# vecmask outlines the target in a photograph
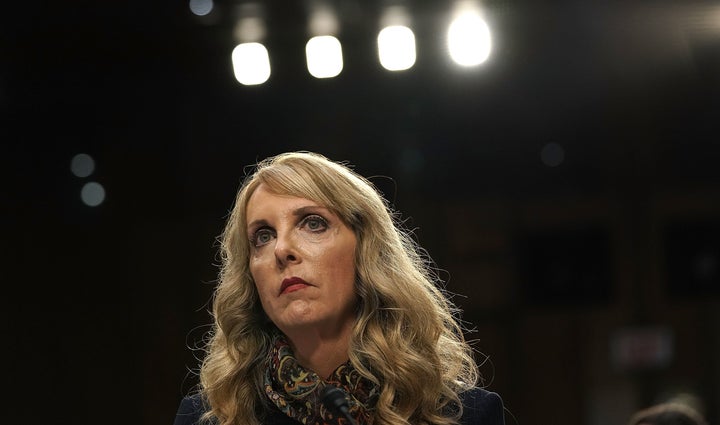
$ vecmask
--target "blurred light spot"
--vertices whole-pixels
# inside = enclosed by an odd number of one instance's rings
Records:
[[[78,177],[82,178],[90,176],[94,171],[95,167],[95,163],[93,158],[89,155],[83,153],[75,155],[72,159],[70,167],[73,174]]]
[[[308,23],[308,30],[311,35],[332,34],[337,34],[339,31],[339,25],[337,17],[335,13],[328,5],[318,3],[313,5],[314,9],[311,14]]]
[[[473,12],[465,11],[453,20],[448,31],[448,47],[451,58],[458,64],[462,66],[472,66],[480,64],[488,59],[491,49],[491,40],[490,31],[486,23],[477,13]]]
[[[189,7],[192,13],[198,16],[204,16],[209,14],[213,10],[214,5],[212,0],[189,0]]]
[[[237,43],[243,43],[260,42],[266,37],[266,28],[264,20],[258,16],[245,16],[237,21],[237,22],[233,29],[233,36]],[[259,11],[252,10],[247,13],[259,13]]]
[[[104,202],[105,196],[105,191],[104,187],[100,184],[96,182],[87,182],[81,190],[81,198],[84,203],[89,206],[94,207],[99,205]]]
[[[270,75],[270,65],[268,52],[264,45],[254,42],[252,43],[242,43],[235,47],[232,53],[232,59],[234,74],[237,81],[244,85],[256,85],[261,84],[267,81]]]
[[[413,66],[416,60],[416,53],[415,38],[411,29],[405,26],[388,26],[381,30],[378,36],[379,59],[382,66],[387,70],[394,71],[406,70]]]
[[[308,71],[313,76],[317,78],[331,78],[336,76],[342,71],[343,67],[342,47],[338,39],[333,36],[317,36],[311,38],[306,45],[306,54]]]
[[[542,148],[541,153],[541,160],[546,166],[553,167],[560,165],[564,161],[565,153],[563,147],[556,143],[548,143]]]

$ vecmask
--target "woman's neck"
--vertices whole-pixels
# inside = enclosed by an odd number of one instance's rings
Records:
[[[307,332],[285,333],[291,343],[296,360],[303,366],[314,371],[323,379],[328,378],[336,368],[348,360],[348,353],[350,337],[350,328],[329,337],[318,332]]]

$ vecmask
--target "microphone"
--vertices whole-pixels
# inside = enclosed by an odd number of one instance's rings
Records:
[[[357,425],[354,419],[349,412],[349,404],[345,396],[345,392],[340,389],[331,385],[325,385],[321,391],[320,395],[322,404],[329,410],[338,416],[342,416],[347,419],[350,425]]]

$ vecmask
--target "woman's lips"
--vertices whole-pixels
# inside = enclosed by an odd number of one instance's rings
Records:
[[[296,277],[289,278],[283,279],[280,290],[280,295],[296,291],[304,288],[310,285],[300,278]]]

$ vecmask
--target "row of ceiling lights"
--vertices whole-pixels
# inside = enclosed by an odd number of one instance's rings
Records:
[[[256,4],[246,4],[239,11],[234,35],[238,43],[231,55],[235,78],[243,85],[257,85],[265,83],[271,76],[270,56],[266,47],[262,42],[266,32],[261,10]],[[474,3],[466,0],[456,4],[447,29],[447,47],[450,58],[460,66],[475,66],[487,61],[491,50],[491,37],[489,27],[483,19],[478,6]],[[337,77],[343,70],[343,60],[342,44],[336,36],[338,32],[338,20],[333,10],[327,7],[318,7],[311,13],[309,25],[310,38],[304,47],[308,73],[317,79]],[[377,51],[379,61],[382,67],[389,71],[403,71],[412,68],[416,59],[416,46],[414,33],[411,27],[409,14],[405,8],[400,6],[386,7],[382,17],[381,28],[377,37]],[[197,15],[210,14],[213,6],[212,0],[190,0],[190,10]]]

